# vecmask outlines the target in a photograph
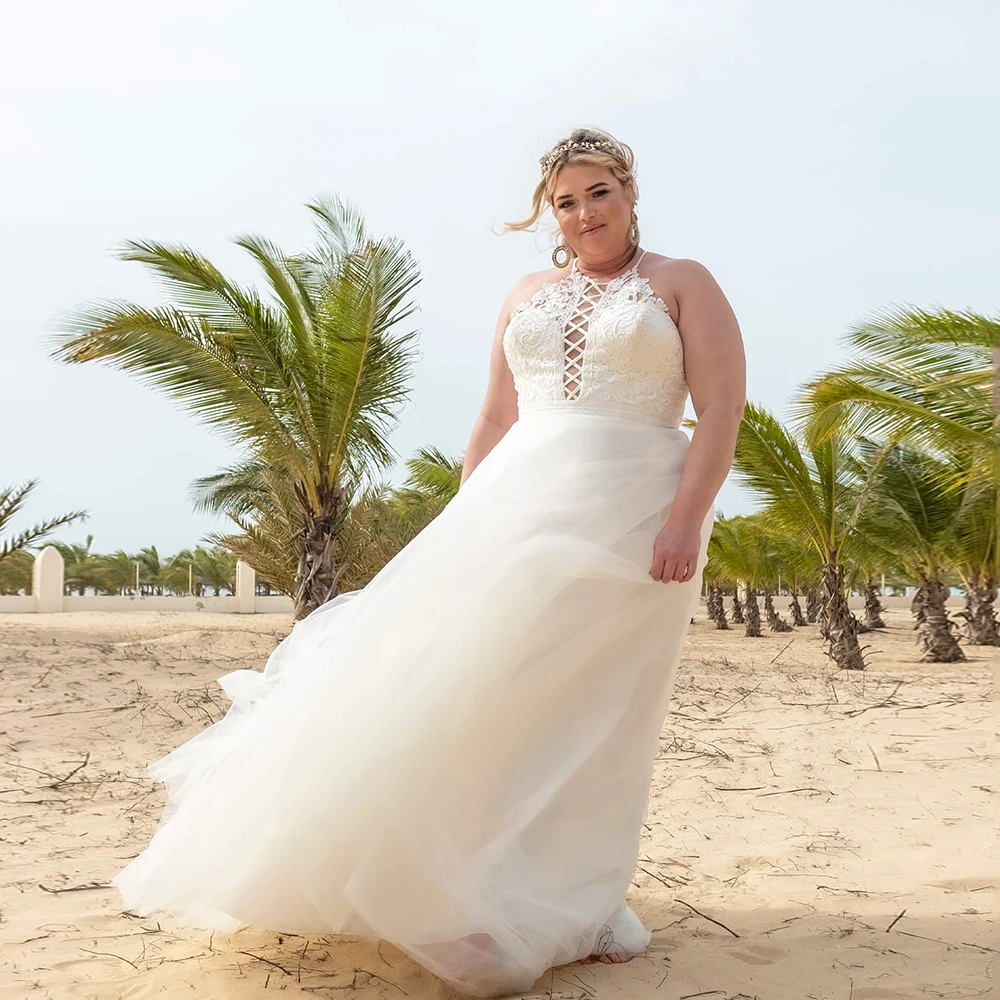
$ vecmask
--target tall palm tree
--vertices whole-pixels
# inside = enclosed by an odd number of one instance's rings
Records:
[[[220,430],[244,450],[247,464],[267,467],[288,486],[292,499],[292,552],[296,565],[293,593],[298,618],[336,595],[338,534],[345,495],[393,461],[388,437],[408,390],[417,331],[398,331],[417,307],[407,299],[419,280],[417,265],[398,239],[372,239],[356,209],[334,197],[308,205],[319,235],[315,246],[291,256],[263,237],[248,235],[234,241],[258,264],[267,283],[267,297],[226,277],[209,260],[187,247],[129,240],[118,253],[120,259],[144,263],[166,284],[172,303],[152,308],[125,302],[103,302],[68,319],[56,342],[55,356],[71,363],[101,360],[131,373],[175,399]]]
[[[856,621],[851,614],[844,591],[840,555],[871,494],[871,474],[866,479],[849,440],[842,434],[831,432],[821,444],[811,448],[801,446],[797,437],[764,408],[748,402],[738,435],[733,467],[747,487],[766,504],[761,516],[768,529],[813,548],[821,563],[822,631],[829,644],[829,654],[841,669],[863,669],[866,665],[857,638]]]
[[[0,539],[0,563],[18,553],[29,549],[61,527],[87,517],[86,511],[75,511],[43,521],[12,536]],[[4,532],[20,511],[37,485],[38,480],[29,480],[19,486],[12,486],[0,489],[0,532]]]

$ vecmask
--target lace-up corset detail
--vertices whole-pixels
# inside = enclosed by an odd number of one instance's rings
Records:
[[[532,297],[515,307],[503,338],[504,351],[514,379],[520,412],[556,408],[622,416],[670,427],[679,427],[688,393],[683,367],[683,343],[666,306],[636,269],[645,252],[626,272],[602,284],[575,268],[562,280],[543,285]]]

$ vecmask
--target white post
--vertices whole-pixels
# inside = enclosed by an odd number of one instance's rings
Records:
[[[255,612],[255,596],[256,582],[254,569],[248,564],[239,559],[236,565],[236,592],[238,613],[251,614]]]
[[[64,610],[64,561],[59,551],[51,546],[45,546],[34,560],[32,578],[32,594],[35,599],[35,611],[39,613],[58,613]]]

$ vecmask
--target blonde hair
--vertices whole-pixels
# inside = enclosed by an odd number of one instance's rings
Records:
[[[561,168],[567,164],[586,163],[607,167],[626,189],[631,191],[634,201],[638,201],[638,186],[634,175],[635,161],[633,150],[606,131],[596,128],[577,128],[566,138],[559,141],[541,158],[542,176],[533,193],[531,213],[526,219],[513,222],[503,222],[503,232],[527,230],[537,223],[546,207],[552,206],[558,174]]]

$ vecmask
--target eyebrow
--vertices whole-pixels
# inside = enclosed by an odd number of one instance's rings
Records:
[[[585,193],[595,189],[601,186],[608,186],[608,182],[603,180],[591,185],[585,189]],[[572,197],[572,195],[568,193],[564,193],[556,196],[556,202],[565,198]]]

